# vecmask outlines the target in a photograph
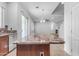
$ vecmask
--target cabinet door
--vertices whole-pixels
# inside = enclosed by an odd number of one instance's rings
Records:
[[[71,52],[72,50],[72,55],[79,55],[79,4],[78,4],[74,6],[73,6],[71,10],[72,14],[71,13],[72,23],[72,30],[71,34],[72,38],[71,36],[72,40],[72,47]]]
[[[16,37],[16,33],[10,33],[9,36],[9,51],[13,50],[16,46],[17,45],[13,44],[17,38]]]
[[[8,38],[6,35],[4,38],[3,36],[0,40],[0,55],[4,55],[4,54],[8,53],[9,49]]]
[[[50,56],[63,56],[64,54],[64,45],[62,44],[50,44]]]
[[[35,45],[36,47],[36,51],[37,49],[36,54],[36,55],[41,56],[49,56],[50,54],[50,48],[49,44],[38,44],[40,45]]]

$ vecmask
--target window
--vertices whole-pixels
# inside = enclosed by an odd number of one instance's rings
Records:
[[[26,18],[22,15],[21,14],[22,22],[22,38],[26,38],[25,37],[27,38],[27,18]]]
[[[52,27],[54,27],[54,23],[52,21],[51,26],[51,32],[54,28]]]
[[[4,13],[5,9],[2,7],[0,7],[0,28],[4,27]]]

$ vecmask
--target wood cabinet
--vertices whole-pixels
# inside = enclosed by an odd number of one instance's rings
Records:
[[[48,44],[17,44],[17,56],[49,56],[50,54],[50,45]]]
[[[0,55],[4,55],[8,53],[9,51],[9,36],[7,35],[3,35],[5,36],[0,36]]]

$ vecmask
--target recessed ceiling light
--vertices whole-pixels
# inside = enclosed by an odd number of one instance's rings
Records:
[[[45,23],[45,20],[41,21],[44,23]]]
[[[39,6],[36,6],[36,8],[39,8]]]
[[[45,20],[40,20],[40,23],[45,23]]]
[[[40,20],[40,23],[42,23],[42,20]]]

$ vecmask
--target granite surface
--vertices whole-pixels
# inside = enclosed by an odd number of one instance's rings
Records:
[[[2,33],[1,35],[0,33],[0,37],[8,35],[7,33]]]
[[[18,40],[13,43],[16,44],[64,44],[65,43],[63,39],[59,38],[55,39],[54,38],[46,37],[45,36],[43,37],[39,38],[41,37],[32,37],[26,40],[25,41],[25,37],[23,41],[23,38],[22,40]]]

